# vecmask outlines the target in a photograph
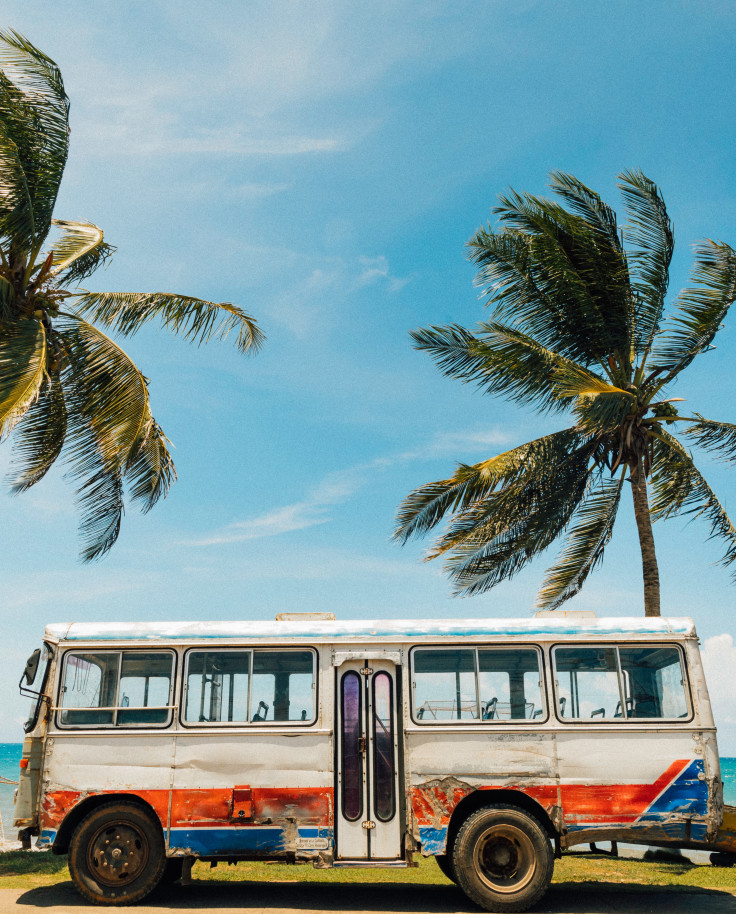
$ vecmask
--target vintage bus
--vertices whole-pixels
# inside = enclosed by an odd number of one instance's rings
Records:
[[[136,903],[162,882],[186,876],[193,860],[277,860],[326,867],[411,867],[414,855],[434,856],[442,870],[480,906],[493,911],[523,911],[541,897],[550,882],[555,855],[576,844],[607,840],[692,848],[714,847],[724,813],[715,728],[693,623],[689,620],[540,616],[521,620],[355,621],[292,613],[268,622],[54,624],[46,628],[43,646],[30,657],[20,685],[33,702],[26,730],[15,815],[22,840],[67,855],[72,879],[83,896],[99,904]]]

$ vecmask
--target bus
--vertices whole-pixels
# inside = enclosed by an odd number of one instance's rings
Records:
[[[67,856],[73,883],[84,897],[98,904],[134,904],[162,883],[187,878],[193,861],[269,860],[326,867],[408,867],[427,855],[477,904],[489,911],[523,911],[535,903],[549,886],[555,859],[572,846],[601,841],[732,851],[736,846],[722,837],[723,801],[716,734],[693,621],[679,618],[596,618],[591,614],[545,614],[518,620],[336,621],[331,614],[280,614],[275,621],[50,624],[22,674],[21,691],[32,698],[23,750],[14,821],[22,841]]]

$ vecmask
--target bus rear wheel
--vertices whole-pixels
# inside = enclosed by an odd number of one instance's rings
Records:
[[[453,860],[458,884],[472,901],[489,911],[500,912],[524,912],[542,897],[551,882],[554,861],[550,840],[539,822],[521,809],[512,806],[492,805],[476,811],[463,824],[458,831],[453,851]]]
[[[99,905],[130,905],[142,900],[158,885],[164,873],[166,862],[162,829],[138,804],[126,802],[114,802],[98,807],[89,813],[75,829],[69,847],[68,863],[71,876],[76,888],[85,898]]]

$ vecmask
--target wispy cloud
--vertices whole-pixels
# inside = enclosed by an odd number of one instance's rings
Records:
[[[308,258],[304,263],[305,272],[284,292],[275,297],[269,307],[270,315],[300,339],[305,339],[329,322],[329,316],[338,312],[341,304],[347,299],[364,288],[382,284],[388,293],[395,294],[411,281],[411,277],[401,277],[392,273],[388,259],[382,255],[371,257],[361,255],[356,258],[328,257]]]
[[[209,536],[192,541],[189,545],[206,546],[238,542],[275,536],[326,523],[330,520],[329,508],[345,502],[367,483],[367,473],[385,466],[383,459],[328,474],[310,491],[305,499],[291,504],[279,507],[256,517],[234,523]]]
[[[261,515],[231,524],[207,536],[190,541],[189,546],[208,546],[239,542],[276,536],[327,523],[331,520],[330,509],[347,502],[370,481],[373,475],[400,464],[449,455],[468,454],[504,443],[509,437],[499,429],[485,432],[479,431],[451,432],[439,434],[424,447],[416,450],[380,458],[326,475],[302,500],[276,508]]]

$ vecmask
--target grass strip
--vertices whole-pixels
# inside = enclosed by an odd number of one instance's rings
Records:
[[[686,860],[673,862],[633,860],[594,854],[569,854],[556,861],[553,884],[571,889],[592,887],[616,892],[641,891],[643,887],[670,887],[680,891],[715,890],[736,894],[736,869],[695,865]],[[310,865],[289,865],[276,863],[242,862],[234,867],[221,863],[213,869],[207,861],[198,861],[193,868],[192,877],[199,883],[235,881],[267,883],[430,884],[445,885],[449,883],[432,859],[418,858],[418,867],[403,869],[315,869]],[[14,851],[0,854],[0,888],[29,888],[69,881],[66,857],[44,852]]]

